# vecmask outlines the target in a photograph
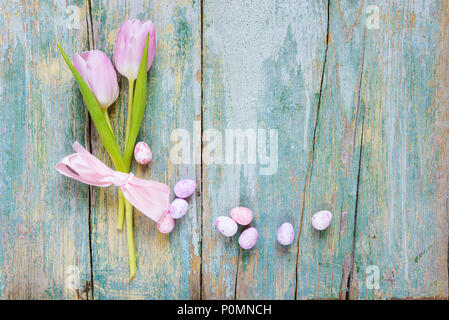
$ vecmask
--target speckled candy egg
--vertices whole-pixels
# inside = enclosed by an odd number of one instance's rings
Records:
[[[160,232],[166,234],[170,233],[173,229],[174,227],[174,220],[172,216],[168,212],[164,214],[160,220],[157,226],[157,228],[159,231]]]
[[[189,206],[187,201],[183,199],[179,198],[177,198],[171,203],[170,208],[170,214],[174,219],[178,219],[181,218],[187,213],[188,209]]]
[[[293,242],[294,238],[294,230],[293,226],[289,223],[283,223],[279,228],[276,236],[277,240],[281,245],[285,245],[285,246],[289,245]]]
[[[180,198],[187,198],[191,196],[195,191],[196,187],[196,182],[193,180],[189,179],[185,179],[180,181],[175,185],[174,190],[175,195]]]
[[[152,152],[149,146],[144,142],[140,142],[136,144],[134,151],[134,156],[136,161],[140,164],[145,165],[149,163],[152,159]]]
[[[247,208],[243,207],[236,207],[231,210],[230,215],[233,220],[237,223],[245,226],[251,223],[251,222],[253,218],[253,214],[251,210]]]
[[[217,218],[215,223],[216,227],[220,233],[227,237],[230,237],[236,234],[238,227],[235,221],[228,217],[224,216],[221,216]]]
[[[315,213],[312,217],[312,224],[315,229],[320,230],[324,230],[329,227],[330,224],[332,219],[332,213],[326,210],[325,210]]]
[[[256,244],[258,239],[258,233],[256,229],[257,228],[251,227],[241,233],[241,234],[238,241],[241,248],[245,249],[249,249],[253,248]]]

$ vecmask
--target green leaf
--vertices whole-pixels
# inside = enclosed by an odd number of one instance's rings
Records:
[[[149,38],[149,34],[148,34],[137,78],[136,83],[134,94],[131,118],[131,124],[130,131],[127,143],[125,147],[124,155],[124,159],[128,172],[131,164],[134,147],[138,134],[140,130],[144,114],[145,108],[147,88],[147,69]]]
[[[120,171],[125,172],[126,167],[119,148],[116,142],[113,134],[106,120],[95,96],[92,92],[89,87],[80,74],[75,68],[67,56],[58,42],[57,44],[64,59],[74,76],[80,88],[80,90],[87,108],[104,146],[111,158],[116,169]]]

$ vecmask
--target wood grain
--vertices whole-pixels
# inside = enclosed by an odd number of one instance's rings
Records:
[[[364,2],[329,1],[329,18],[328,41],[318,108],[314,143],[306,183],[304,187],[304,206],[302,214],[303,218],[299,246],[297,298],[333,298],[346,299],[352,264],[353,238],[357,191],[357,180],[360,154],[361,110],[359,94],[363,69],[364,43],[365,39],[364,10]],[[312,228],[311,221],[312,215],[321,210],[330,210],[333,214],[333,222],[327,230],[321,232]]]
[[[295,295],[295,272],[296,250],[294,245],[284,248],[277,243],[275,236],[277,228],[284,222],[290,222],[298,231],[302,204],[302,196],[313,135],[325,50],[327,16],[326,1],[293,1],[282,3],[271,1],[254,2],[250,1],[206,1],[203,9],[204,31],[204,111],[203,130],[215,128],[225,135],[227,129],[258,130],[276,130],[278,147],[268,152],[279,152],[276,161],[277,170],[268,175],[261,174],[263,167],[259,157],[256,164],[241,164],[209,165],[203,164],[203,297],[229,299],[292,299]],[[214,221],[220,215],[229,215],[229,210],[237,206],[249,207],[255,215],[253,224],[259,232],[259,239],[255,249],[248,251],[239,248],[237,241],[239,233],[231,239],[226,239],[215,230]],[[257,147],[270,149],[267,131],[267,141],[257,140]],[[225,156],[226,143],[234,143],[231,139],[223,137],[223,160]]]
[[[447,67],[442,61],[447,55],[449,43],[447,33],[448,2],[444,1],[419,1],[399,3],[394,1],[384,1],[379,3],[381,22],[379,30],[370,30],[367,35],[363,79],[360,94],[365,110],[358,201],[356,232],[354,283],[351,288],[351,298],[369,299],[378,298],[433,297],[448,297],[447,246],[448,242],[447,205],[448,184],[447,175],[447,151],[448,131],[446,125],[448,104],[447,93],[442,93],[442,87],[447,84]],[[380,273],[380,286],[378,290],[367,288],[365,282],[365,270],[370,265],[378,266]]]
[[[449,3],[443,0],[377,1],[306,0],[290,1],[146,0],[6,1],[0,12],[0,123],[0,299],[361,299],[448,298],[449,94]],[[196,178],[199,192],[189,201],[191,209],[168,236],[157,232],[156,225],[134,209],[134,218],[139,273],[129,282],[126,233],[116,229],[117,201],[116,188],[91,188],[57,174],[53,167],[62,156],[72,152],[71,143],[78,140],[108,165],[112,164],[85,113],[79,89],[56,49],[57,39],[69,55],[96,48],[104,51],[112,58],[117,32],[122,23],[128,18],[153,19],[157,33],[157,52],[149,78],[147,108],[139,139],[148,143],[154,153],[150,167],[132,166],[135,175],[173,185],[182,178]],[[238,236],[226,239],[215,230],[215,219],[239,205],[252,209],[260,239],[253,250],[239,249]],[[127,105],[127,79],[119,77],[120,98],[109,110],[116,136],[123,142]],[[235,144],[227,129],[252,130],[257,140],[238,153],[243,163],[226,162],[227,146]],[[274,237],[282,222],[292,222],[296,233],[293,245],[281,247]],[[320,233],[311,227],[312,214],[325,208],[334,214],[330,228]],[[177,134],[188,134],[189,154],[179,165],[172,156]],[[267,165],[261,162],[260,151],[273,152],[277,149],[276,169],[267,175]],[[79,268],[81,283],[77,290],[67,289],[70,265]],[[221,142],[220,156],[211,163],[212,139]],[[379,287],[373,290],[366,283],[379,270]],[[269,146],[269,130],[276,130],[278,144]],[[248,162],[246,151],[255,146],[256,158]],[[371,24],[377,11],[379,15],[378,29]]]
[[[88,187],[58,174],[54,167],[63,155],[73,152],[71,144],[76,140],[84,144],[84,107],[71,75],[65,66],[56,45],[57,39],[68,52],[86,45],[86,26],[78,20],[85,16],[86,8],[82,1],[55,1],[51,3],[38,1],[5,1],[0,12],[1,35],[0,40],[0,96],[1,101],[0,122],[0,159],[0,299],[73,299],[90,297],[89,285],[91,278],[89,244],[89,216]],[[70,266],[75,266],[80,272],[81,286],[77,289],[70,289],[64,281],[74,274]],[[69,5],[78,6],[80,15],[72,16],[73,12],[67,10]]]

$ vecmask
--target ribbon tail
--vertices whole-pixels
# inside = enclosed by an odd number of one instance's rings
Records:
[[[114,179],[115,172],[86,150],[77,141],[72,145],[76,152],[65,157],[61,161],[56,164],[56,169],[62,174],[68,177],[89,185],[103,187],[109,186],[115,182]]]
[[[167,185],[153,181],[149,181],[143,180],[133,177],[134,179],[128,183],[125,184],[120,187],[124,196],[131,204],[145,215],[157,223],[169,209],[169,196],[170,190]]]
[[[93,185],[95,184],[90,181],[90,180],[86,179],[77,172],[76,169],[72,168],[72,164],[71,163],[73,158],[77,157],[77,154],[71,154],[71,155],[64,157],[61,161],[57,163],[55,167],[57,171],[64,175],[68,177],[86,184]]]

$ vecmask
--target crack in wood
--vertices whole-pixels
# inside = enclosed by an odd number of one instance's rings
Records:
[[[90,255],[89,259],[90,267],[90,283],[87,287],[87,299],[89,300],[88,290],[91,289],[91,300],[94,300],[94,276],[93,259],[92,236],[92,205],[94,201],[94,191],[92,186],[88,186],[88,216],[89,238],[89,249]],[[93,29],[93,22],[92,13],[91,0],[89,0],[86,9],[86,24],[88,43],[88,50],[91,50],[95,48],[95,45]],[[88,112],[86,110],[86,118],[85,139],[86,149],[93,154],[93,149],[91,140],[93,127],[91,118]]]
[[[357,238],[357,225],[359,198],[360,183],[363,149],[364,127],[365,118],[363,113],[361,128],[360,148],[359,153],[358,174],[357,172],[356,191],[355,203],[354,216],[354,222],[353,235],[350,272],[348,276],[347,289],[346,296],[346,300],[352,299],[354,295],[355,288],[354,287],[354,280],[355,276],[354,271],[356,271],[355,262],[356,236]],[[355,138],[357,129],[357,124],[359,119],[361,96],[361,90],[363,75],[364,68],[365,46],[366,33],[366,29],[365,29],[362,40],[362,50],[360,66],[359,77],[359,82],[357,92],[356,117],[355,121],[354,142]]]
[[[199,278],[199,299],[202,300],[203,294],[203,228],[203,117],[204,95],[203,91],[204,85],[204,37],[203,32],[204,28],[203,11],[204,4],[202,0],[200,2],[200,117],[201,115],[200,124],[200,137],[201,141],[200,148],[201,155],[200,156],[201,161],[200,164],[200,200],[199,198],[200,204],[200,247],[199,251],[200,255]]]
[[[339,293],[339,299],[341,300],[345,300],[347,299],[348,287],[349,280],[352,267],[352,257],[353,256],[348,253],[343,257],[342,264],[342,276],[340,284]]]
[[[314,128],[314,131],[312,139],[312,147],[309,156],[308,164],[305,177],[303,191],[302,207],[300,221],[298,231],[297,250],[295,266],[295,288],[294,299],[297,300],[298,294],[298,268],[299,262],[300,242],[302,227],[304,213],[305,207],[305,197],[308,179],[313,169],[313,161],[315,150],[315,146],[318,122],[321,106],[323,90],[324,75],[326,68],[327,59],[329,43],[330,14],[330,0],[328,0],[327,5],[327,19],[326,42],[325,52],[322,71],[320,83],[319,95]]]
[[[238,281],[239,269],[240,261],[241,249],[239,248],[237,259],[236,272],[235,280],[234,293],[234,300],[237,300],[237,295]]]

